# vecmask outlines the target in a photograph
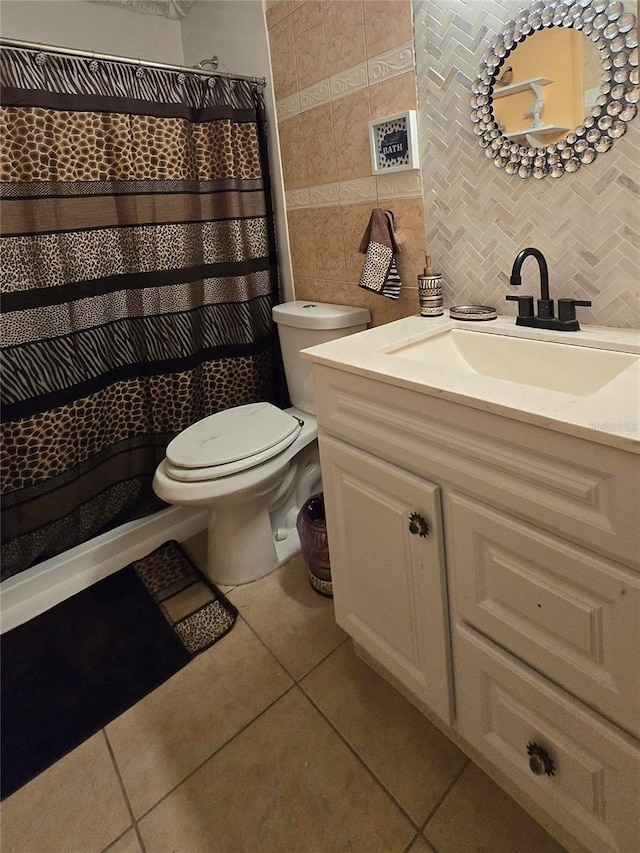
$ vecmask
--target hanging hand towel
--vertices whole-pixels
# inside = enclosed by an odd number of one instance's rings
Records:
[[[400,252],[394,231],[394,217],[391,211],[380,209],[374,209],[358,250],[366,256],[359,284],[360,287],[393,299],[398,299],[400,292],[401,281],[397,271],[394,254]]]

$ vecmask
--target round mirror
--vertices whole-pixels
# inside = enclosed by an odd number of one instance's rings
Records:
[[[636,18],[617,0],[572,0],[565,2],[536,0],[529,9],[522,10],[492,41],[472,87],[471,114],[475,132],[487,157],[509,174],[527,178],[560,177],[566,172],[574,172],[608,150],[626,131],[626,123],[635,117],[639,98]]]

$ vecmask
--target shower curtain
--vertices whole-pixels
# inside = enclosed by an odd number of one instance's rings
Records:
[[[163,507],[151,490],[152,476],[170,438],[194,421],[227,407],[262,400],[282,404],[282,371],[271,312],[278,290],[262,89],[253,83],[23,49],[2,49],[1,164],[2,219],[2,579],[113,527]]]

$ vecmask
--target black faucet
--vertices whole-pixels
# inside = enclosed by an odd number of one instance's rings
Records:
[[[537,300],[538,314],[534,315],[533,296],[521,296],[507,295],[505,300],[518,302],[518,314],[516,325],[564,331],[578,331],[580,327],[576,315],[576,306],[591,306],[591,301],[570,299],[558,299],[558,318],[554,313],[554,300],[550,298],[549,291],[548,266],[542,252],[535,248],[529,247],[519,252],[513,264],[510,280],[511,286],[520,286],[522,282],[520,273],[523,262],[529,256],[534,256],[539,265],[540,275],[541,298]]]

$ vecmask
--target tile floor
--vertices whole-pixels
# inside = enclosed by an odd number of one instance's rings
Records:
[[[2,853],[162,853],[378,853],[562,853],[562,848],[396,691],[358,659],[346,634],[335,624],[331,602],[312,592],[300,557],[260,581],[228,591],[241,616],[230,633],[151,694],[8,799],[2,806]],[[195,558],[201,557],[201,540],[190,542]]]

